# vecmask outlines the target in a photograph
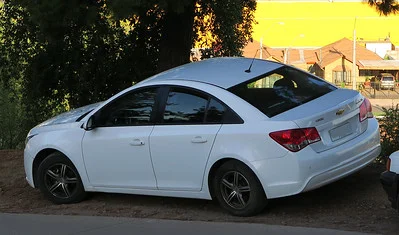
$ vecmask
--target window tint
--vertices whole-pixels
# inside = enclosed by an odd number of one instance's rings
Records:
[[[97,125],[102,126],[123,126],[142,125],[151,124],[151,116],[155,102],[157,88],[151,88],[127,94],[117,99],[107,106],[100,110],[98,121]]]
[[[206,107],[208,102],[207,98],[202,97],[185,91],[171,90],[168,95],[168,96],[164,113],[163,120],[164,123],[177,123],[190,124],[203,123],[204,121]]]
[[[206,118],[206,122],[209,123],[222,123],[223,121],[226,109],[224,105],[212,98],[209,104]]]
[[[256,79],[250,80],[229,89],[228,90],[245,100],[257,108],[269,117],[271,117],[291,109],[305,103],[317,98],[336,89],[334,86],[316,77],[293,68],[287,67],[283,67]]]

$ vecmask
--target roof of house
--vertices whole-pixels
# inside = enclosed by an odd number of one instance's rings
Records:
[[[280,62],[284,62],[284,53],[288,53],[288,58],[287,60],[289,64],[318,64],[322,68],[324,68],[331,63],[343,57],[352,63],[353,57],[353,41],[346,38],[342,39],[318,49],[284,48],[271,48],[263,45],[263,49],[262,58],[275,60]],[[364,66],[359,60],[366,61],[370,60],[375,61],[380,61],[383,59],[375,53],[367,49],[363,46],[357,43],[356,46],[356,64],[361,70]],[[260,42],[254,41],[249,43],[244,49],[244,57],[254,58],[253,57],[259,58]]]
[[[320,62],[316,63],[322,68],[324,68],[329,64],[343,57],[348,61],[353,62],[353,41],[346,38],[342,39],[321,48],[321,56],[319,51],[318,55],[320,58]],[[356,64],[360,69],[364,66],[358,60],[376,60],[374,61],[383,60],[377,54],[369,50],[357,43],[356,44]]]
[[[274,60],[279,62],[283,62],[283,54],[284,56],[283,50],[285,49],[275,49],[262,45],[263,50],[262,51],[262,59]],[[255,40],[253,42],[249,42],[246,46],[243,51],[243,56],[249,58],[260,58],[260,42]]]
[[[364,69],[376,69],[393,70],[397,70],[399,67],[399,61],[397,60],[359,60],[360,63]]]
[[[280,62],[284,62],[284,53],[288,52],[287,53],[289,58],[287,58],[290,64],[303,63],[315,63],[316,61],[315,49],[299,48],[301,49],[295,48],[273,48],[263,45],[262,46],[262,59],[274,60]],[[254,58],[260,58],[260,42],[254,40],[253,42],[249,42],[246,46],[243,51],[243,56],[250,58],[256,57]]]

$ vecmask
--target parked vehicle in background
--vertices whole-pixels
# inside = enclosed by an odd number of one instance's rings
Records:
[[[371,79],[371,84],[373,88],[377,90],[384,89],[389,89],[393,90],[395,87],[395,78],[392,74],[388,73],[381,73],[375,77]]]
[[[370,101],[354,90],[340,89],[318,77],[287,65],[270,61],[244,58],[215,58],[187,64],[158,74],[119,93],[104,102],[74,110],[51,119],[32,129],[27,136],[24,159],[27,180],[31,186],[39,188],[48,199],[56,203],[70,203],[82,201],[87,191],[94,191],[208,199],[215,199],[225,209],[234,215],[247,216],[259,213],[267,205],[267,199],[289,196],[314,189],[335,181],[363,168],[377,157],[381,151],[378,121],[373,116]]]
[[[387,164],[387,170],[381,174],[380,180],[381,180],[382,185],[388,196],[389,201],[391,202],[391,206],[396,209],[399,209],[399,151],[395,151],[397,152],[392,153],[388,159]]]

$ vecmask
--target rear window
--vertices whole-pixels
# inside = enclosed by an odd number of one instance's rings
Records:
[[[337,89],[336,87],[312,75],[290,67],[283,67],[269,73],[245,82],[228,89],[231,92],[245,100],[257,108],[262,112],[269,117],[272,117],[315,99]]]

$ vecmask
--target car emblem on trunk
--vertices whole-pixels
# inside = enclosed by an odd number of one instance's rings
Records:
[[[342,115],[345,111],[345,109],[341,109],[337,111],[336,114],[337,115]]]

